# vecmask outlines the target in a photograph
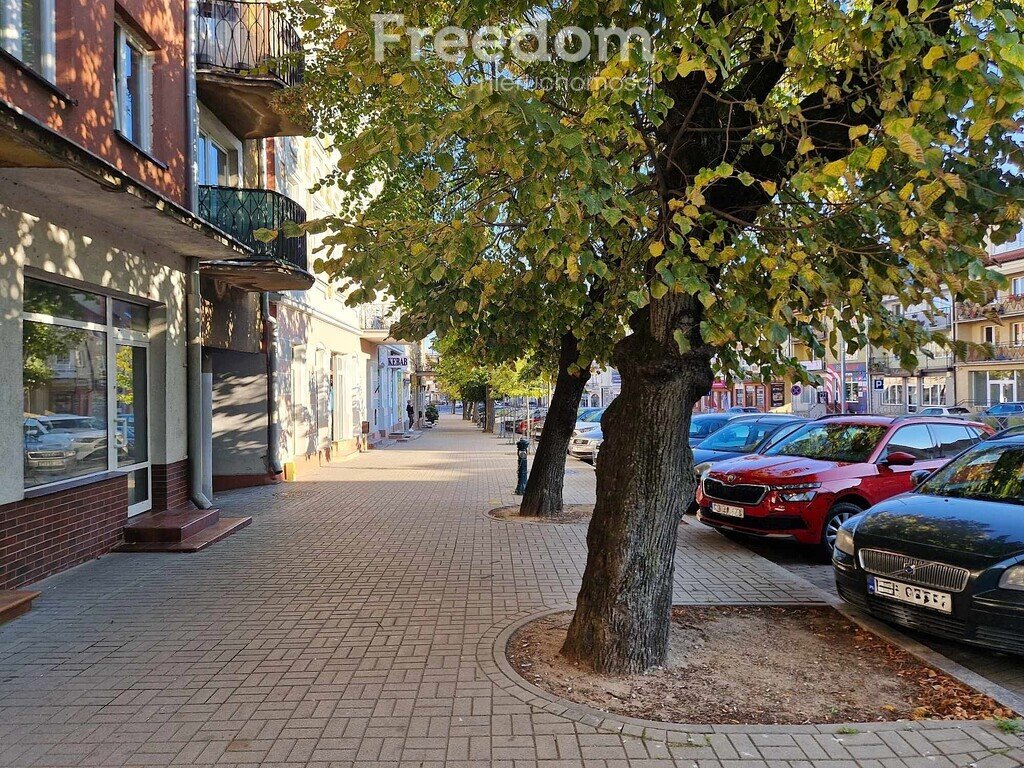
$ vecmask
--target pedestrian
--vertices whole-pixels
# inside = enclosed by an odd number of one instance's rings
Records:
[[[412,430],[414,425],[414,420],[415,410],[411,400],[407,401],[406,411],[407,411],[409,422],[409,429]]]

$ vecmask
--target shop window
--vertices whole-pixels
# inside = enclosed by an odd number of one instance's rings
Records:
[[[152,150],[152,53],[140,38],[120,23],[115,28],[115,72],[114,95],[116,108],[115,115],[115,129],[125,138],[147,152]]]
[[[106,333],[26,319],[23,332],[24,442],[25,486],[30,487],[106,470],[108,463]]]
[[[149,508],[150,491],[148,436],[148,308],[142,305],[36,279],[26,277],[23,308],[24,486],[29,489],[121,468],[129,473],[130,513]]]

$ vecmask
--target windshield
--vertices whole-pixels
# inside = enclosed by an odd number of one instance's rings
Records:
[[[769,435],[778,429],[781,425],[777,422],[734,421],[715,432],[700,444],[701,449],[747,453],[751,452]]]
[[[718,429],[729,420],[727,417],[704,417],[698,416],[691,419],[689,430],[689,439],[706,437]]]
[[[996,445],[984,443],[968,451],[932,475],[916,491],[927,495],[984,500],[1018,504],[1024,504],[1024,445]]]
[[[813,459],[846,463],[856,463],[866,461],[888,430],[888,426],[841,423],[815,423],[801,428],[764,451],[765,455],[794,456]]]
[[[593,422],[599,422],[604,411],[602,408],[591,408],[580,413],[577,418],[577,421],[592,423]]]

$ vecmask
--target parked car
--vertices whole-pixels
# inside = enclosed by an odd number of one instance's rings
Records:
[[[688,440],[691,447],[695,447],[712,434],[722,428],[731,420],[737,417],[739,413],[712,413],[710,414],[695,414],[691,417]]]
[[[25,418],[23,429],[25,471],[30,474],[62,474],[72,467],[76,458],[76,452],[73,447],[71,437],[65,434],[52,433],[36,418]]]
[[[917,469],[935,470],[966,448],[992,434],[992,429],[984,424],[950,419],[921,417],[910,419],[876,416],[837,416],[807,423],[759,453],[719,462],[704,474],[697,492],[698,520],[725,531],[792,540],[816,547],[821,555],[829,557],[839,528],[847,519],[884,500],[912,489],[911,473]]]
[[[597,429],[571,439],[569,447],[569,454],[582,460],[591,462],[595,461],[600,446],[603,441],[603,434],[599,425]]]
[[[964,418],[969,419],[973,418],[973,413],[970,408],[963,406],[928,406],[919,410],[913,415],[918,416],[930,417],[939,416],[947,416],[957,418]]]
[[[767,440],[785,427],[790,431],[808,422],[806,418],[790,415],[760,414],[741,414],[727,422],[723,427],[706,438],[692,451],[695,470],[698,475],[718,462],[739,456],[756,452]]]
[[[601,419],[607,408],[591,408],[582,410],[578,415],[573,434],[574,437],[600,430],[601,426]]]
[[[98,463],[105,463],[108,442],[107,425],[104,420],[98,417],[69,414],[50,414],[37,416],[37,420],[44,425],[50,433],[69,435],[79,463],[93,462]],[[115,430],[115,444],[120,452],[127,448],[126,434]]]
[[[838,592],[846,600],[887,621],[938,636],[979,645],[1024,656],[1024,433],[1001,434],[972,447],[934,473],[914,472],[914,479],[920,483],[915,491],[896,496],[845,522],[838,532],[833,562]]]
[[[729,408],[724,412],[728,413],[762,413],[762,411],[755,407],[734,406]]]
[[[991,406],[979,412],[977,416],[979,419],[990,423],[998,429],[1004,429],[1010,425],[1010,419],[1014,417],[1020,419],[1024,419],[1024,402],[1006,402]]]

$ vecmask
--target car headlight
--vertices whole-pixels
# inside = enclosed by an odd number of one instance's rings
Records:
[[[815,494],[814,489],[805,491],[786,493],[780,493],[779,497],[783,502],[794,503],[808,502],[812,500]]]
[[[712,463],[705,461],[698,464],[694,466],[694,471],[697,476],[700,477],[712,467]]]
[[[854,540],[854,536],[852,532],[841,526],[838,532],[835,542],[835,549],[852,557],[855,553]]]
[[[1004,572],[999,582],[999,588],[1024,591],[1024,565],[1018,565],[1009,568]]]

